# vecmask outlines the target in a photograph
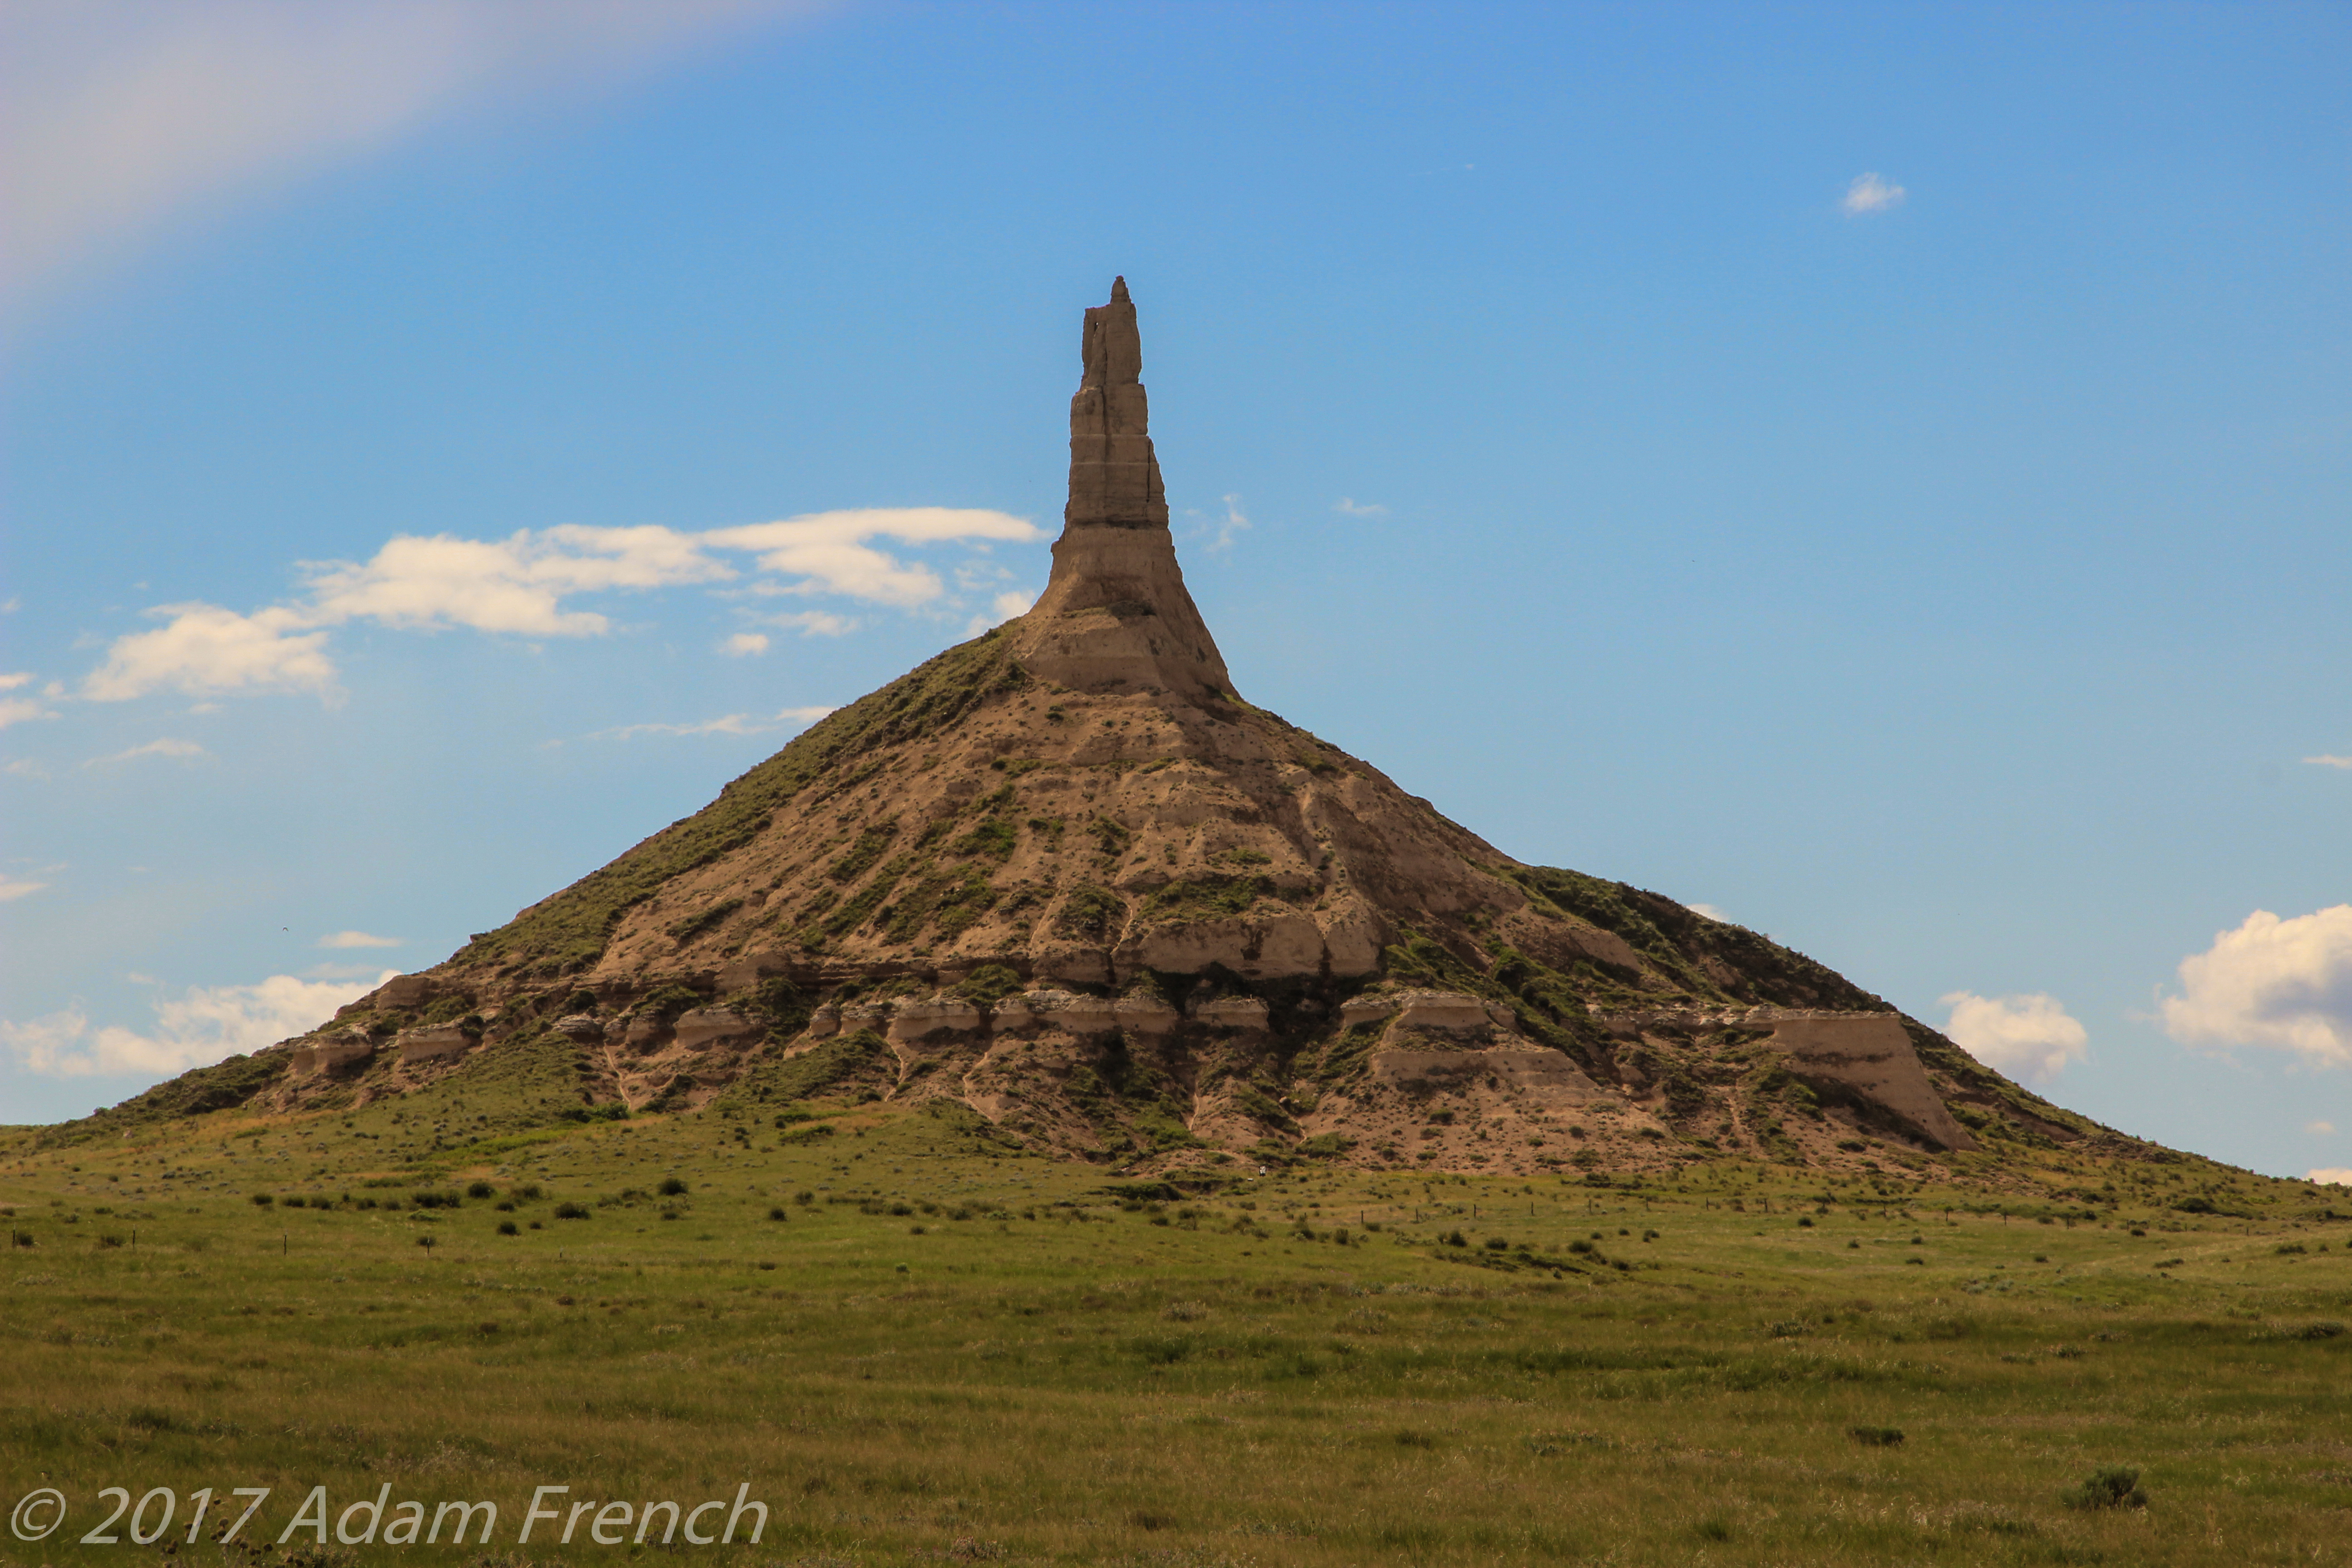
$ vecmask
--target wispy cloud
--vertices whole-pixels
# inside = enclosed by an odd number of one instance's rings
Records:
[[[1733,923],[1729,915],[1717,907],[1705,902],[1689,902],[1685,907],[1710,920],[1725,923]]]
[[[0,871],[0,902],[8,902],[35,894],[51,885],[43,881],[17,878]]]
[[[1239,505],[1241,498],[1238,494],[1226,494],[1220,499],[1225,510],[1223,518],[1213,520],[1213,533],[1205,547],[1212,551],[1223,551],[1230,548],[1238,532],[1247,531],[1253,526],[1250,521],[1241,510]]]
[[[2336,1129],[2332,1123],[2323,1120],[2307,1122],[2303,1130],[2307,1135],[2323,1137],[2334,1135]]]
[[[8,697],[0,699],[0,730],[17,722],[58,717],[55,711],[50,710],[39,700],[31,698]]]
[[[209,755],[201,744],[185,740],[163,738],[111,754],[89,759],[82,765],[91,767],[119,764],[148,757],[189,760]]]
[[[721,645],[720,651],[729,657],[742,658],[764,654],[770,647],[770,640],[765,635],[754,633],[737,633],[728,637]]]
[[[804,637],[842,637],[857,630],[861,623],[856,618],[827,612],[812,610],[780,614],[761,617],[762,623],[798,631]]]
[[[2307,764],[2352,771],[2352,756],[2344,756],[2330,754],[2321,754],[2304,758],[2303,762]]]
[[[1865,215],[1886,211],[1903,203],[1907,194],[1905,187],[1888,183],[1877,173],[1864,173],[1852,181],[1840,204],[1843,210],[1849,215]]]
[[[1034,594],[1019,590],[1007,590],[997,594],[991,601],[988,613],[972,616],[967,626],[967,636],[977,636],[993,626],[1025,614],[1037,598]]]
[[[1389,510],[1385,505],[1366,502],[1360,503],[1348,497],[1342,497],[1334,504],[1333,510],[1344,515],[1360,518],[1371,518],[1387,516]]]
[[[266,609],[248,617],[218,606],[191,603],[162,605],[145,613],[167,623],[155,630],[116,639],[104,664],[83,682],[84,695],[97,701],[123,700],[167,687],[192,692],[224,692],[248,689],[332,689],[337,669],[325,653],[326,631],[304,629],[309,624],[298,611],[283,607]]]
[[[56,713],[47,708],[41,700],[28,697],[0,697],[0,730],[16,722],[57,717]],[[37,677],[31,672],[0,673],[0,692],[10,692],[31,684]]]
[[[2035,1082],[2048,1082],[2086,1054],[2088,1035],[2082,1025],[2069,1016],[2057,999],[2045,994],[2014,994],[1990,998],[1958,990],[1939,999],[1953,1010],[1943,1032],[1974,1058],[1996,1070]]]
[[[398,973],[384,969],[375,979],[352,982],[316,981],[278,974],[256,984],[191,988],[183,997],[153,1003],[157,1027],[144,1035],[116,1026],[93,1026],[82,1009],[74,1006],[23,1024],[0,1021],[0,1038],[26,1071],[46,1076],[72,1077],[137,1073],[164,1076],[219,1061],[233,1053],[247,1053],[312,1028]]]
[[[805,515],[772,522],[714,530],[697,537],[710,547],[754,552],[759,569],[790,580],[775,585],[785,593],[834,594],[907,608],[936,600],[944,589],[939,575],[928,566],[902,563],[866,542],[879,536],[911,543],[995,541],[1023,542],[1043,537],[1034,524],[1001,512],[968,509],[915,508],[840,510]]]
[[[745,26],[824,8],[812,0],[577,0],[559,6],[471,0],[187,0],[160,5],[11,5],[0,15],[0,180],[11,215],[8,271],[18,287],[142,235],[175,214],[301,179],[472,109],[572,96],[644,76]]]
[[[836,710],[830,707],[800,707],[784,709],[764,717],[741,712],[707,721],[676,723],[646,723],[618,727],[594,732],[592,739],[629,739],[643,735],[685,736],[708,735],[745,736],[786,728],[802,729]]]
[[[2241,1046],[2286,1050],[2316,1066],[2352,1065],[2352,904],[2343,904],[2289,920],[2258,909],[2237,929],[2218,932],[2210,949],[2180,961],[2181,995],[2163,997],[2160,1013],[2168,1033],[2184,1044],[2225,1048]]]
[[[319,948],[335,950],[391,948],[404,945],[404,939],[380,936],[354,930],[348,930],[322,936],[316,944]]]
[[[306,563],[307,592],[300,599],[246,615],[205,603],[168,605],[147,612],[164,625],[119,638],[83,684],[83,695],[99,701],[125,700],[167,688],[201,695],[246,690],[307,690],[331,697],[338,674],[326,647],[331,628],[357,620],[418,631],[456,627],[532,637],[593,637],[612,629],[606,615],[569,603],[580,595],[737,580],[740,570],[719,552],[752,553],[755,594],[835,595],[903,608],[926,605],[945,592],[940,574],[926,564],[902,561],[869,542],[879,538],[915,545],[1034,542],[1043,534],[1026,520],[981,509],[916,508],[840,510],[692,534],[663,527],[603,528],[566,525],[492,541],[404,535],[389,542],[367,563]],[[805,631],[836,633],[852,624],[824,611],[811,611],[793,618]]]

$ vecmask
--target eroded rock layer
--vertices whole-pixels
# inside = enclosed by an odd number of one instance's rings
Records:
[[[1086,319],[1083,381],[1072,406],[1070,500],[1048,587],[1028,616],[954,648],[816,725],[685,818],[424,973],[399,977],[312,1035],[169,1089],[192,1103],[232,1095],[267,1109],[352,1104],[465,1073],[504,1074],[572,1115],[865,1098],[957,1100],[1024,1142],[1142,1169],[1313,1158],[1436,1168],[1654,1167],[1729,1150],[1825,1164],[1948,1162],[1978,1147],[1975,1131],[2066,1141],[2106,1135],[2008,1084],[1830,970],[1754,934],[1627,886],[1518,862],[1404,792],[1374,767],[1241,699],[1179,570],[1148,425],[1135,310],[1123,283]]]

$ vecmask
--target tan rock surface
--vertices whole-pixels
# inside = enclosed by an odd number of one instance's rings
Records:
[[[1811,1080],[1839,1086],[1892,1114],[1939,1147],[1965,1151],[1976,1148],[1976,1140],[1957,1121],[1936,1091],[1899,1017],[1891,1014],[1833,1015],[1810,1014],[1776,1020],[1769,1044],[1788,1057],[1792,1069]]]
[[[1924,1062],[1882,1003],[1803,957],[1639,889],[1518,862],[1349,753],[1240,699],[1178,563],[1149,422],[1136,308],[1122,282],[1085,318],[1080,385],[1071,404],[1070,494],[1047,587],[1030,611],[826,718],[687,817],[421,974],[400,976],[351,1009],[342,1026],[396,1040],[401,1066],[367,1065],[353,1092],[396,1091],[433,1074],[465,1071],[476,1036],[440,1019],[459,1005],[485,1018],[484,1053],[546,1039],[575,1053],[587,1093],[669,1108],[750,1091],[785,1058],[839,1064],[823,1093],[960,1099],[1030,1143],[1149,1169],[1338,1134],[1359,1163],[1537,1171],[1593,1164],[1657,1169],[1698,1149],[1773,1143],[1833,1163],[1845,1145],[1889,1136],[1924,1152],[1969,1146],[1940,1099],[1967,1069],[1956,1054]],[[1755,1065],[1759,1049],[1860,1107],[1808,1107]]]

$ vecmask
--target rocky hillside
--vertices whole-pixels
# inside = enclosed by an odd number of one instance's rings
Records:
[[[952,649],[819,723],[723,790],[717,800],[420,973],[400,976],[308,1037],[180,1079],[100,1118],[352,1106],[465,1073],[531,1084],[520,1116],[601,1116],[828,1098],[958,1100],[1019,1142],[1132,1167],[1311,1159],[1438,1169],[1654,1168],[1724,1152],[1826,1165],[1997,1170],[2005,1143],[2126,1142],[2022,1091],[1820,963],[1651,892],[1512,859],[1359,760],[1244,700],[1182,581],[1148,426],[1135,312],[1122,282],[1086,321],[1083,383],[1072,404],[1070,501],[1048,588],[1029,615]]]

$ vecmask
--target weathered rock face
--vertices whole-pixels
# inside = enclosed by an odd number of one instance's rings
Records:
[[[1175,554],[1160,474],[1150,437],[1136,310],[1122,279],[1115,281],[1110,303],[1086,311],[1081,387],[1072,400],[1069,499],[1047,588],[1016,631],[1018,657],[1031,674],[1075,690],[1164,692],[1186,699],[1220,698],[1231,686],[1222,657],[1185,585]]]
[[[404,1032],[398,1037],[396,1043],[400,1059],[405,1064],[462,1055],[475,1044],[478,1037],[454,1024],[423,1027]]]
[[[674,1043],[683,1050],[698,1050],[716,1041],[754,1037],[765,1033],[765,1022],[734,1008],[714,1007],[693,1009],[680,1015],[674,1026]]]
[[[1202,1158],[1193,1142],[1265,1156],[1313,1136],[1369,1163],[1533,1170],[1591,1161],[1668,1163],[1702,1148],[1753,1147],[1833,1163],[1892,1139],[1911,1155],[1970,1144],[1942,1100],[1968,1075],[1956,1053],[1925,1061],[1885,1005],[1812,962],[1638,889],[1517,862],[1367,763],[1239,698],[1178,564],[1148,418],[1136,310],[1122,281],[1085,320],[1082,382],[1071,405],[1070,495],[1047,588],[1027,616],[953,649],[821,722],[688,817],[424,973],[396,978],[310,1041],[280,1097],[398,1092],[507,1048],[560,1049],[585,1095],[669,1110],[789,1079],[797,1093],[959,1099],[1033,1143],[1130,1163]],[[328,1037],[394,1042],[396,1050],[346,1056]]]
[[[374,1045],[363,1036],[344,1035],[314,1037],[294,1049],[289,1071],[299,1076],[317,1075],[333,1072],[371,1059],[374,1053]]]
[[[1082,341],[1083,379],[1071,405],[1070,473],[1065,520],[1068,527],[1167,528],[1169,516],[1160,473],[1148,432],[1148,398],[1140,383],[1141,352],[1137,313],[1123,278],[1114,279],[1109,303],[1086,310]]]
[[[1844,1014],[1804,1013],[1771,1018],[1770,1047],[1785,1055],[1791,1071],[1817,1089],[1846,1092],[1939,1148],[1974,1150],[1977,1142],[1954,1118],[1935,1089],[1899,1016],[1892,1014]]]

